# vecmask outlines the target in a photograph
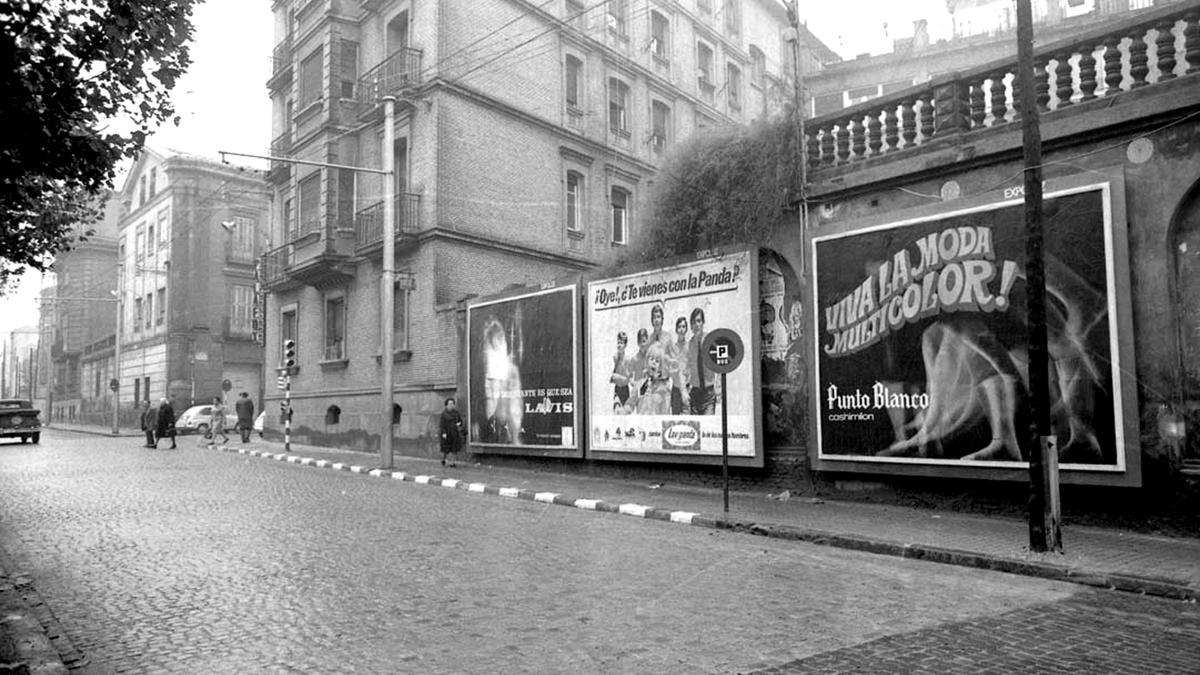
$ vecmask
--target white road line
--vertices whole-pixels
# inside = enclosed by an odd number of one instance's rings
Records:
[[[517,498],[519,493],[519,488],[510,488],[504,487],[499,489],[500,496]]]
[[[618,509],[621,514],[644,518],[646,511],[651,507],[630,503],[625,504],[621,504]]]
[[[444,487],[455,488],[462,482],[458,479],[451,478],[442,480],[441,485]]]
[[[469,492],[474,492],[481,493],[485,492],[486,485],[482,483],[471,483],[468,487]]]
[[[590,499],[576,499],[573,505],[578,508],[590,510],[595,510],[600,500]]]
[[[540,492],[535,494],[535,501],[549,503],[553,503],[554,499],[559,496],[559,493],[545,492]]]
[[[692,512],[680,511],[675,511],[671,513],[670,520],[671,522],[687,524],[691,524],[693,520],[698,514]]]
[[[415,483],[428,484],[432,478],[427,475],[419,475],[414,478]]]

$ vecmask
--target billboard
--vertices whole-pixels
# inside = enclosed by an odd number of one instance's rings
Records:
[[[577,286],[570,285],[487,300],[467,305],[467,385],[469,437],[471,445],[488,447],[487,452],[569,456],[583,456],[578,437],[580,403],[577,366],[578,340]]]
[[[721,401],[727,402],[729,459],[731,465],[762,466],[758,336],[756,321],[759,276],[757,252],[744,250],[721,254],[706,253],[696,259],[646,271],[588,283],[586,293],[588,412],[589,455],[596,458],[647,461],[720,463],[722,455]],[[706,334],[719,327],[735,331],[749,350],[745,364],[726,376],[726,392],[719,376],[704,366],[698,350]]]
[[[1007,200],[983,201],[954,210],[812,237],[814,406],[818,468],[825,470],[869,470],[932,475],[978,475],[1011,478],[1026,476],[1031,447],[1028,377],[1028,319],[1025,275],[1026,243],[1023,198],[1014,189]],[[1124,222],[1113,219],[1113,185],[1104,183],[1047,189],[1044,204],[1044,247],[1052,434],[1058,440],[1060,469],[1084,482],[1137,482],[1137,424],[1127,317],[1118,312],[1117,297],[1128,294]]]

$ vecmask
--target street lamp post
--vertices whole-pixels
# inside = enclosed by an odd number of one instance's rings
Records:
[[[223,159],[227,155],[264,159],[277,162],[340,169],[381,175],[384,181],[383,196],[382,230],[383,242],[380,298],[381,358],[382,375],[381,380],[380,460],[381,468],[389,469],[393,467],[392,419],[393,399],[393,347],[395,252],[395,181],[394,150],[395,96],[385,95],[382,99],[384,110],[384,144],[381,169],[352,166],[282,157],[225,151],[217,151]]]

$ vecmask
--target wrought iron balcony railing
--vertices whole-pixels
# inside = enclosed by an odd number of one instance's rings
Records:
[[[383,96],[397,94],[420,83],[421,76],[422,50],[407,48],[398,51],[360,77],[355,91],[357,102],[363,106],[372,107],[378,104]]]
[[[262,256],[262,281],[265,286],[286,280],[286,270],[292,265],[293,257],[293,248],[291,244],[286,244],[269,251]]]
[[[382,241],[383,237],[383,208],[384,202],[380,201],[359,211],[355,217],[355,242],[357,248],[363,248]],[[412,234],[420,230],[419,217],[420,195],[413,193],[403,193],[396,196],[395,218],[397,235]]]
[[[273,68],[272,73],[273,76],[278,75],[292,66],[293,35],[288,34],[281,42],[274,47],[272,57]]]

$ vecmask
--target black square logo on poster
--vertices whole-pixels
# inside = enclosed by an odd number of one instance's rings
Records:
[[[1013,467],[1029,461],[1028,321],[1025,274],[1026,244],[1023,204],[1018,200],[813,239],[817,433],[820,459]],[[1059,439],[1061,466],[1122,472],[1124,464],[1120,371],[1115,336],[1114,274],[1107,185],[1048,194],[1044,203],[1046,292],[1052,432]]]
[[[577,448],[576,321],[576,290],[573,285],[468,306],[468,392],[470,439],[473,444],[517,447],[530,446],[541,448]]]

